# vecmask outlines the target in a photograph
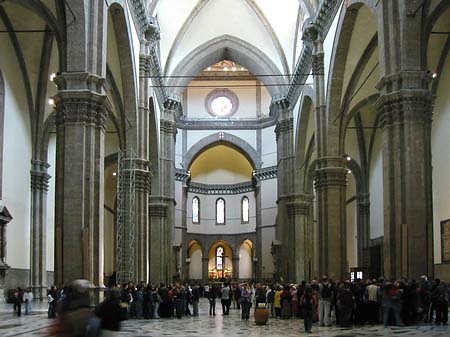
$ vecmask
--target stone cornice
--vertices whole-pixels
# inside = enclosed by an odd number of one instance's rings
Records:
[[[293,132],[293,117],[285,119],[279,121],[276,126],[275,130],[276,136],[276,140],[278,141],[280,134],[285,133]]]
[[[188,187],[188,191],[192,193],[200,194],[213,195],[228,195],[241,194],[255,191],[255,185],[253,181],[249,181],[241,183],[233,184],[222,184],[218,185],[210,184],[195,183],[191,182]]]
[[[286,97],[294,106],[300,95],[301,89],[308,77],[308,74],[312,68],[313,56],[313,42],[318,39],[322,41],[324,40],[333,21],[334,15],[337,11],[342,1],[343,0],[323,0],[321,5],[314,19],[309,19],[305,21],[304,32],[304,44],[299,58],[295,67],[290,85],[287,92]]]
[[[192,130],[227,130],[231,129],[236,130],[236,129],[247,130],[254,130],[270,127],[276,124],[276,120],[272,116],[264,118],[249,120],[227,119],[224,120],[222,119],[213,120],[209,119],[192,119],[181,117],[177,119],[177,128],[181,129]]]
[[[348,178],[347,179],[348,170],[343,167],[325,167],[316,169],[315,174],[315,185],[316,189],[319,189],[331,187],[343,187],[347,186]]]
[[[149,216],[151,217],[166,218],[168,214],[168,205],[164,203],[150,203],[148,207],[149,212]]]
[[[51,166],[47,162],[36,160],[31,160],[32,168],[30,171],[31,177],[31,191],[40,191],[47,192],[49,188],[49,181],[51,177],[47,172],[47,169]]]
[[[143,34],[145,33],[150,22],[149,21],[149,17],[146,10],[145,1],[141,0],[128,0],[128,1],[131,5],[131,12],[137,29],[139,33]]]
[[[278,174],[278,171],[277,166],[270,166],[272,167],[267,167],[256,170],[255,169],[254,177],[258,180],[260,181],[272,179],[276,179]]]

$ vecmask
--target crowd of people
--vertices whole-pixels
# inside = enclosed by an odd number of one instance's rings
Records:
[[[169,285],[161,284],[157,285],[140,283],[136,285],[131,282],[108,288],[105,292],[105,300],[93,309],[91,305],[92,288],[86,280],[79,280],[62,289],[50,288],[48,294],[48,318],[57,318],[57,324],[53,325],[54,335],[75,336],[97,336],[96,331],[100,330],[109,332],[101,335],[113,335],[114,331],[120,330],[120,322],[127,319],[155,319],[175,317],[179,319],[183,317],[199,315],[199,302],[201,298],[207,298],[209,305],[209,316],[216,316],[216,302],[220,301],[221,307],[220,313],[225,316],[229,315],[231,309],[240,310],[241,320],[249,320],[251,308],[265,308],[273,319],[303,319],[305,332],[310,332],[315,321],[320,326],[331,326],[335,324],[342,327],[360,326],[365,324],[402,325],[412,325],[420,323],[430,323],[447,325],[450,290],[448,284],[437,279],[432,281],[423,276],[419,281],[403,279],[397,281],[377,280],[362,280],[335,282],[324,276],[319,280],[313,280],[309,283],[292,284],[234,283],[229,282],[191,285],[183,283]],[[15,294],[14,310],[20,315],[21,302],[25,303],[27,313],[31,312],[33,296],[30,288],[23,292],[18,288]]]

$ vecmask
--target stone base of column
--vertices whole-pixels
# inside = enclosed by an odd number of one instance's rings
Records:
[[[105,297],[105,290],[106,288],[102,285],[103,286],[99,286],[95,287],[94,285],[91,289],[90,287],[89,291],[90,295],[91,303],[96,304],[98,304],[104,301]]]
[[[30,288],[32,288],[33,296],[34,296],[34,300],[39,300],[41,301],[46,299],[47,297],[47,293],[48,289],[46,285],[34,285]]]

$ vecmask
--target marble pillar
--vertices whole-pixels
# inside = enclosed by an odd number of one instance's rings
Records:
[[[317,166],[315,173],[315,187],[317,191],[318,221],[319,236],[318,240],[319,246],[319,270],[320,276],[327,275],[334,280],[342,280],[347,278],[348,274],[346,240],[346,197],[347,171],[343,157],[326,157],[319,160]]]
[[[33,292],[35,298],[41,300],[47,297],[47,292],[47,235],[46,231],[47,227],[47,195],[49,184],[50,175],[46,172],[50,166],[48,163],[37,160],[32,160],[31,164],[31,247],[30,282]]]
[[[104,146],[105,128],[107,113],[110,107],[108,100],[101,90],[104,80],[97,76],[87,73],[77,73],[73,72],[60,74],[55,80],[58,85],[59,91],[55,97],[57,141],[56,150],[56,168],[55,261],[55,281],[59,286],[81,278],[89,280],[97,288],[103,288],[103,249],[104,235],[103,231],[104,219]],[[96,91],[81,89],[75,88],[96,88]]]
[[[383,78],[378,86],[382,94],[378,101],[378,107],[381,118],[380,123],[382,130],[383,180],[384,200],[384,276],[388,278],[406,277],[410,279],[417,279],[422,275],[433,275],[433,233],[432,210],[431,181],[431,128],[433,97],[427,86],[431,76],[425,72],[411,71],[396,74]]]

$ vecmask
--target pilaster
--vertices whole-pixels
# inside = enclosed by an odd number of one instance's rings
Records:
[[[168,260],[170,260],[170,253],[172,248],[172,244],[168,248],[166,245],[167,241],[167,229],[166,231],[168,212],[168,206],[162,198],[150,197],[149,211],[150,221],[150,228],[149,271],[149,279],[156,284],[162,282],[166,283],[172,279],[169,276],[169,267]]]
[[[433,97],[428,88],[430,77],[426,72],[412,71],[405,71],[382,78],[378,87],[382,94],[377,102],[382,130],[384,209],[384,239],[385,277],[390,278],[406,277],[413,279],[425,274],[429,276],[433,275],[433,235],[431,181],[431,128]]]
[[[30,283],[32,287],[35,298],[41,300],[46,297],[47,286],[47,235],[46,231],[47,221],[47,195],[50,176],[47,171],[50,166],[48,163],[36,160],[31,160],[31,224],[31,264]]]
[[[103,246],[104,236],[103,232],[104,178],[104,143],[106,119],[110,105],[104,93],[104,79],[88,73],[64,73],[55,78],[59,91],[55,97],[56,111],[57,146],[56,151],[56,191],[55,240],[56,244],[55,255],[55,280],[58,285],[66,284],[76,279],[84,278],[90,281],[95,287],[103,288]]]
[[[345,167],[345,158],[339,157],[325,157],[318,160],[315,175],[315,187],[317,191],[319,240],[319,271],[321,275],[325,274],[335,280],[343,280],[347,275],[346,226],[345,201],[347,178],[347,170]]]

